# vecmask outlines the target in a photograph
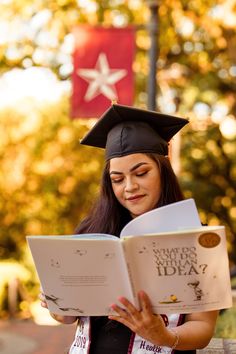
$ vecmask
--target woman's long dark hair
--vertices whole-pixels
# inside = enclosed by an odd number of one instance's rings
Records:
[[[109,173],[110,163],[108,160],[105,166],[102,177],[100,194],[87,217],[81,223],[76,230],[77,233],[106,233],[118,236],[123,228],[131,219],[131,217],[128,210],[123,207],[117,200],[113,192]],[[161,185],[161,194],[156,207],[163,206],[178,201],[183,200],[184,198],[176,176],[167,157],[152,153],[147,153],[145,154],[155,161],[160,171]]]

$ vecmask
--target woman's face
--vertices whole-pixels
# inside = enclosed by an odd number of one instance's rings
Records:
[[[142,214],[155,208],[160,197],[161,189],[160,173],[156,162],[144,153],[137,153],[121,157],[117,157],[110,160],[110,169],[109,171],[113,190],[116,197],[120,204],[130,211],[130,213],[133,218]]]

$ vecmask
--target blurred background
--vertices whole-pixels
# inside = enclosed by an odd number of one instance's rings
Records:
[[[0,320],[28,319],[39,323],[40,306],[38,300],[39,284],[26,242],[26,235],[43,234],[71,234],[88,210],[97,193],[103,162],[103,152],[80,146],[79,141],[93,123],[95,116],[88,119],[78,117],[71,119],[71,106],[74,41],[73,28],[82,24],[121,28],[131,25],[135,27],[135,57],[132,65],[135,78],[134,106],[147,108],[147,83],[150,66],[148,53],[151,45],[149,26],[152,6],[158,10],[156,41],[158,52],[156,64],[156,106],[158,111],[190,118],[190,124],[174,143],[172,159],[186,198],[194,197],[202,222],[211,225],[225,225],[226,229],[233,289],[236,284],[236,170],[236,0],[170,0],[166,1],[124,0],[0,0],[0,226]],[[233,308],[222,312],[217,325],[216,337],[236,338],[236,310]]]

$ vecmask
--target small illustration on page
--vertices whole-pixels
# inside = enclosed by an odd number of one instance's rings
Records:
[[[55,305],[59,306],[58,301],[61,300],[61,299],[53,295],[49,295],[45,294],[46,301],[47,300],[53,302]]]
[[[84,314],[84,311],[78,308],[64,308],[60,307],[60,304],[59,306],[58,302],[63,299],[61,299],[53,295],[49,295],[45,294],[45,297],[47,301],[51,301],[52,302],[62,311],[66,311],[73,310],[77,312],[82,314],[83,312]]]
[[[87,250],[83,249],[76,249],[75,252],[76,255],[83,256],[87,254]]]
[[[72,310],[77,312],[81,314],[82,314],[85,312],[79,308],[63,308],[59,307],[59,309],[62,311],[66,311],[64,312]]]
[[[146,246],[142,246],[138,251],[139,255],[140,254],[148,253],[148,250]]]
[[[179,300],[175,294],[171,294],[168,299],[163,301],[159,301],[160,304],[168,304],[179,303],[182,301],[180,300]]]
[[[104,258],[107,259],[113,259],[115,257],[115,253],[109,252],[111,253],[108,252],[106,253],[105,254]]]
[[[60,268],[61,266],[59,261],[52,258],[51,258],[50,262],[50,266],[56,268]]]
[[[188,285],[190,287],[194,290],[195,297],[194,301],[199,301],[203,298],[202,297],[204,294],[202,290],[199,286],[200,282],[199,281],[195,281],[193,282],[189,282]]]

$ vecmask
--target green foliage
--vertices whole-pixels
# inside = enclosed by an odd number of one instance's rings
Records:
[[[220,338],[236,338],[236,309],[234,306],[233,308],[225,310],[218,318],[216,326],[215,337]]]
[[[232,287],[232,288],[236,289],[236,277],[234,276],[231,281]]]
[[[231,260],[235,265],[236,261],[236,241],[235,237],[236,231],[236,211],[235,207],[236,203],[236,168],[236,160],[235,149],[236,139],[229,140],[224,138],[221,133],[218,126],[212,124],[202,129],[194,130],[194,126],[190,126],[184,135],[182,141],[182,171],[180,176],[180,180],[186,196],[194,198],[199,209],[202,222],[211,225],[225,225],[229,244],[229,248]]]
[[[0,210],[0,221],[1,225],[0,236],[0,250],[1,258],[20,258],[22,248],[25,244],[25,235],[30,234],[67,234],[72,233],[80,219],[84,216],[96,194],[99,182],[102,163],[102,152],[80,146],[79,141],[88,129],[88,124],[84,121],[71,121],[68,117],[68,101],[55,105],[42,108],[38,111],[29,111],[25,114],[10,110],[2,112],[0,116],[4,144],[0,147],[0,161],[2,167],[0,173],[0,193],[1,197]]]
[[[148,70],[148,59],[146,54],[150,44],[148,33],[148,26],[149,17],[148,2],[139,0],[133,1],[118,0],[108,1],[99,1],[91,0],[87,2],[71,0],[23,1],[14,0],[0,4],[0,18],[10,24],[9,31],[13,33],[10,41],[3,41],[0,53],[1,70],[5,71],[17,66],[24,68],[30,65],[49,67],[57,73],[60,78],[64,79],[69,77],[70,73],[65,74],[62,69],[67,54],[69,62],[70,53],[63,53],[62,49],[74,27],[83,23],[94,25],[101,24],[107,26],[123,26],[131,24],[137,26],[137,59],[134,67],[137,79],[137,85],[142,88],[141,92],[145,93],[146,85],[142,81],[143,75],[147,76]],[[172,86],[180,87],[183,92],[195,83],[217,89],[220,97],[225,91],[230,92],[234,81],[229,72],[232,64],[235,60],[235,40],[236,36],[234,23],[230,21],[230,15],[234,10],[233,5],[212,1],[203,1],[197,0],[193,1],[173,0],[175,1],[162,2],[159,7],[158,27],[160,36],[157,38],[159,46],[159,56],[158,65],[159,69],[158,82],[161,92],[164,82]],[[182,77],[169,75],[172,65],[180,64]],[[213,15],[221,10],[225,16]],[[163,82],[162,70],[168,75]],[[17,32],[19,27],[23,29],[19,36]],[[40,39],[46,36],[46,42]],[[214,76],[214,82],[210,79]]]

